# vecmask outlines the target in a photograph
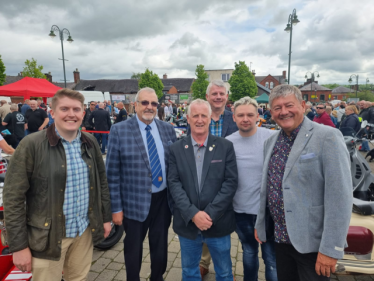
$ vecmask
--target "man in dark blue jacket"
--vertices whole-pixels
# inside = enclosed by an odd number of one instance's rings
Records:
[[[111,123],[110,116],[108,111],[104,110],[104,103],[99,103],[99,107],[98,110],[93,111],[90,116],[88,121],[91,126],[97,131],[109,131],[111,127]],[[96,138],[100,146],[100,138],[102,144],[101,151],[103,155],[105,154],[105,150],[107,143],[108,137],[108,133],[93,133]]]

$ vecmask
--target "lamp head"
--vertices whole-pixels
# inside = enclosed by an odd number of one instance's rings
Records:
[[[67,41],[70,43],[72,43],[74,41],[70,35],[69,34]]]
[[[307,79],[307,75],[305,75],[305,79]]]
[[[56,36],[53,30],[51,30],[49,35],[51,38],[55,38]]]
[[[288,34],[291,30],[291,25],[288,23],[286,28],[283,30],[286,31]]]
[[[350,84],[352,82],[352,78],[350,77],[348,81]]]
[[[292,20],[293,21],[291,21],[294,26],[298,24],[297,23],[301,22],[298,20],[298,19],[296,14],[295,14]]]
[[[317,77],[318,79],[320,76],[318,72]]]

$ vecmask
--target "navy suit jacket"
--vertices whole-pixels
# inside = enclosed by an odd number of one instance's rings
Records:
[[[237,131],[238,131],[238,128],[236,124],[233,120],[233,113],[230,111],[225,110],[224,112],[222,129],[222,133],[221,137],[225,138],[227,136],[232,134]],[[190,135],[191,131],[190,132],[190,127],[188,124],[187,135]]]
[[[136,117],[113,125],[110,130],[108,149],[106,160],[107,176],[111,199],[112,208],[112,212],[124,211],[124,217],[142,222],[147,218],[151,202],[152,192],[152,176],[147,153],[143,141]],[[169,146],[176,141],[176,136],[174,128],[171,124],[155,119],[154,119],[160,134],[164,149],[165,157],[165,169],[167,174],[168,169],[169,155]],[[169,199],[169,206],[172,210],[171,202]],[[170,198],[168,190],[168,198]]]

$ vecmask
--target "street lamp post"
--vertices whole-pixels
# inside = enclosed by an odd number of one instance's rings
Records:
[[[311,76],[311,97],[312,95],[312,90],[313,92],[312,86],[312,82],[314,82],[315,73],[316,75],[317,73],[317,78],[321,77],[320,76],[318,71],[313,72],[313,73],[309,71],[307,73],[306,71],[305,78],[306,79],[308,79],[308,75],[310,72]],[[317,91],[317,89],[314,90]]]
[[[290,83],[290,71],[291,55],[292,37],[293,25],[295,25],[300,22],[297,17],[296,13],[296,9],[294,9],[292,13],[293,14],[290,14],[288,19],[288,23],[285,29],[284,30],[288,33],[290,33],[289,53],[288,72],[288,77],[287,81],[289,85]]]
[[[365,90],[369,90],[367,88],[368,83],[370,82],[369,78],[366,78],[366,85]]]
[[[349,79],[348,82],[351,83],[352,81],[352,77],[355,77],[356,79],[356,99],[357,97],[358,82],[359,76],[358,74],[352,74]]]
[[[63,65],[64,81],[65,89],[66,87],[66,77],[65,66],[64,51],[63,44],[64,36],[64,32],[68,37],[67,41],[70,43],[71,43],[75,40],[73,40],[68,29],[64,28],[61,31],[60,29],[57,25],[53,25],[51,28],[51,30],[49,36],[52,38],[56,37],[55,33],[53,32],[57,31],[59,33],[60,41],[61,39],[62,57]]]

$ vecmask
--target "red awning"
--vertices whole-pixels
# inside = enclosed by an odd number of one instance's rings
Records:
[[[18,81],[1,87],[0,88],[0,96],[22,96],[26,99],[30,99],[30,97],[42,97],[46,98],[49,97],[53,97],[56,92],[62,88],[56,86],[45,79],[26,77]]]

